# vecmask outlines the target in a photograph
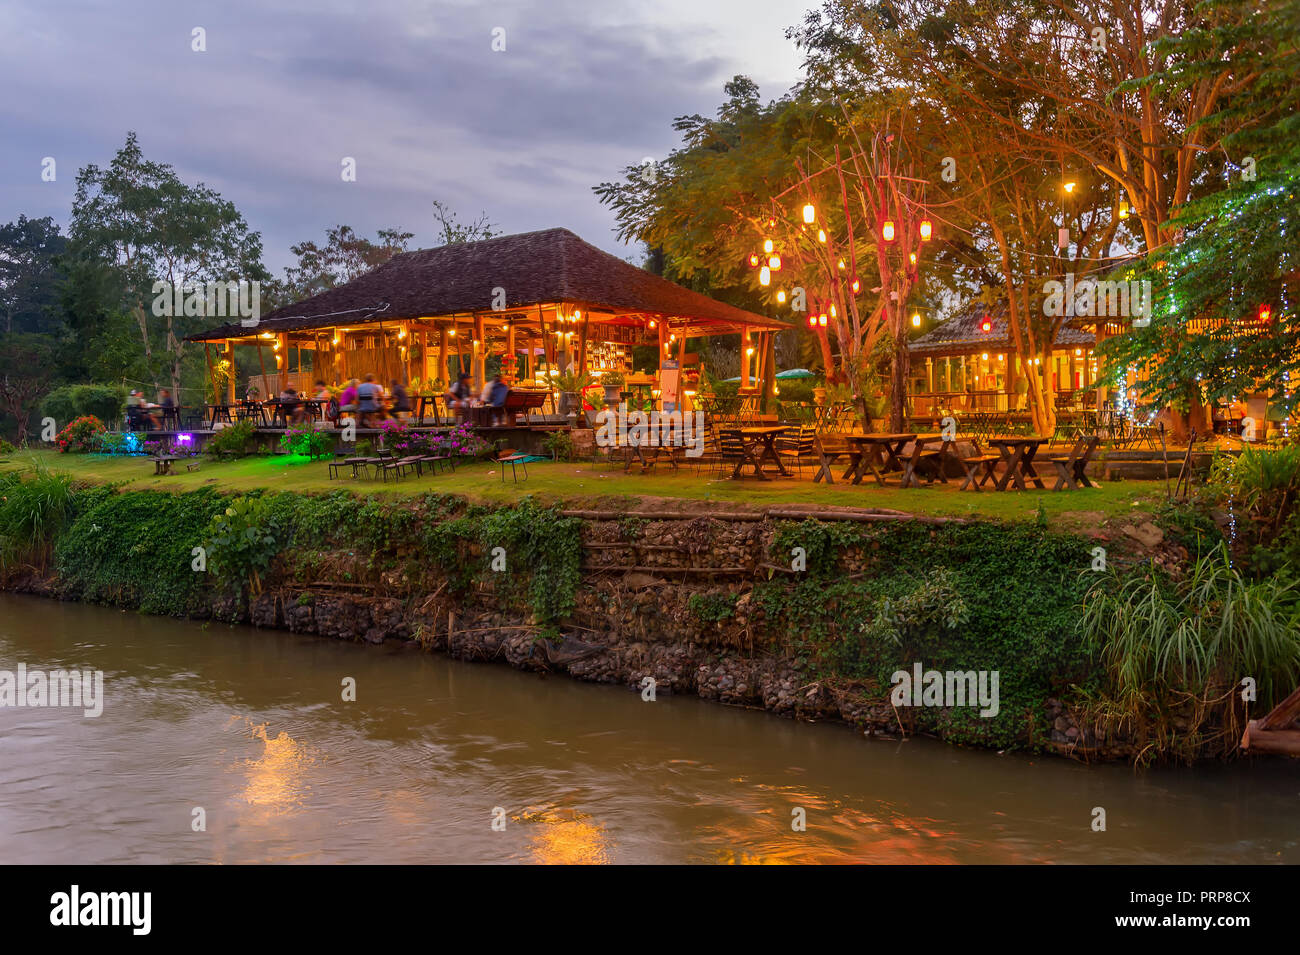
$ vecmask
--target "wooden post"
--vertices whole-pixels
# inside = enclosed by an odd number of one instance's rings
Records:
[[[283,392],[287,386],[288,382],[288,360],[289,350],[287,333],[280,333],[278,340],[280,347],[278,353],[282,355],[283,367],[283,371],[279,371],[279,392]]]
[[[749,345],[749,330],[747,326],[742,326],[741,340],[740,344],[741,376],[740,389],[748,389],[750,383],[748,351]]]
[[[476,313],[474,317],[474,337],[478,344],[474,349],[473,362],[474,360],[473,373],[476,391],[481,392],[486,383],[486,351],[487,347],[485,323],[481,315]]]
[[[235,401],[235,373],[236,368],[234,354],[234,345],[231,339],[225,339],[225,349],[230,366],[230,374],[227,379],[226,385],[227,395],[227,403],[232,405]]]
[[[256,339],[258,350],[259,366],[261,370],[262,391],[266,390],[269,386],[269,381],[265,370],[263,348],[263,340],[260,336]],[[268,397],[265,393],[258,396],[263,399]]]
[[[519,380],[522,370],[519,364],[516,352],[516,336],[515,321],[509,321],[508,326],[506,340],[506,353],[510,358],[513,366],[515,370],[512,377],[511,384]]]
[[[218,384],[213,363],[211,358],[209,342],[204,341],[205,359],[208,367],[210,382],[212,388],[213,400],[214,404],[219,403]]]
[[[447,361],[448,345],[448,331],[446,323],[439,323],[438,327],[439,333],[439,350],[438,369],[435,377],[444,381],[445,386],[449,387],[451,383],[448,379],[449,374]]]

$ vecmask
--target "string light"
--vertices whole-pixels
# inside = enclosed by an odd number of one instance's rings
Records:
[[[759,281],[761,286],[769,286],[771,279],[771,271],[769,266],[765,265],[760,269],[759,276]]]
[[[773,252],[774,246],[773,240],[769,238],[764,241],[763,249],[764,253],[769,254]]]
[[[777,292],[777,299],[778,303],[784,303],[786,300],[786,294],[783,289]]]
[[[811,204],[805,204],[803,207],[803,219],[806,224],[812,224],[815,220],[815,207]]]
[[[895,225],[893,220],[888,219],[884,221],[882,228],[882,238],[887,242],[892,242],[895,237]]]
[[[772,271],[776,271],[780,270],[782,263],[780,257],[777,255],[773,255],[769,258],[768,265]]]
[[[932,236],[932,224],[930,220],[925,219],[920,222],[920,235],[921,241],[926,242],[930,241]]]
[[[818,235],[818,242],[825,243],[828,239],[824,230],[819,230]]]
[[[911,318],[912,326],[920,328],[922,320],[919,313],[914,313]]]

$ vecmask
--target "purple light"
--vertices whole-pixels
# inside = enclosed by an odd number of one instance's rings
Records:
[[[192,434],[186,433],[176,434],[176,442],[179,444],[189,445],[193,443],[193,438]]]

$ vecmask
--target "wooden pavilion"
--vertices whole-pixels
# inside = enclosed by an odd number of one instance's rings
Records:
[[[686,340],[690,337],[740,334],[742,389],[770,395],[775,373],[773,338],[787,324],[713,300],[632,265],[589,244],[564,228],[546,230],[404,253],[352,281],[274,311],[247,327],[234,322],[188,337],[204,343],[216,393],[215,359],[241,345],[257,347],[264,396],[291,386],[306,392],[317,379],[333,385],[371,372],[385,385],[395,379],[428,392],[436,379],[445,385],[460,370],[471,375],[476,387],[483,385],[488,355],[500,356],[501,372],[508,383],[533,381],[548,384],[557,373],[632,372],[632,346],[656,346],[658,366],[646,369],[665,403],[689,401],[691,386]],[[236,400],[233,376],[226,383],[228,401]]]

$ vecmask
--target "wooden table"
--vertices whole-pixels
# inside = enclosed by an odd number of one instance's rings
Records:
[[[928,444],[939,443],[938,457],[935,463],[935,474],[942,483],[948,483],[944,470],[944,458],[951,454],[955,442],[951,440],[944,440],[942,432],[922,433],[915,436],[913,453],[905,459],[901,487],[921,487],[916,474],[916,467],[924,457]],[[933,477],[926,482],[933,483]]]
[[[167,475],[172,473],[171,469],[173,462],[182,460],[182,456],[170,455],[158,455],[151,458],[154,463],[155,469],[155,475]]]
[[[725,428],[719,429],[720,433],[738,435],[741,442],[741,457],[736,463],[731,477],[735,479],[743,476],[744,467],[748,462],[752,467],[753,475],[761,480],[771,480],[763,469],[763,461],[770,461],[781,475],[788,477],[792,476],[782,463],[774,447],[774,442],[778,436],[789,429],[784,426]],[[754,449],[761,449],[756,455]]]
[[[898,455],[907,443],[916,439],[916,433],[869,433],[843,435],[844,440],[857,448],[850,456],[850,465],[841,477],[859,485],[869,469],[881,486],[886,485],[882,471],[898,470],[903,472],[905,468]],[[875,463],[878,457],[883,459],[880,467]]]
[[[229,424],[233,423],[231,415],[231,405],[222,403],[224,404],[214,404],[208,406],[208,430],[215,430],[215,424],[220,421]]]
[[[997,448],[1006,467],[1005,473],[997,482],[995,489],[1001,491],[1006,489],[1009,483],[1013,481],[1018,489],[1027,490],[1025,479],[1029,478],[1039,490],[1046,488],[1033,466],[1033,460],[1039,448],[1048,442],[1048,438],[1037,436],[993,436],[986,439],[986,443]]]

